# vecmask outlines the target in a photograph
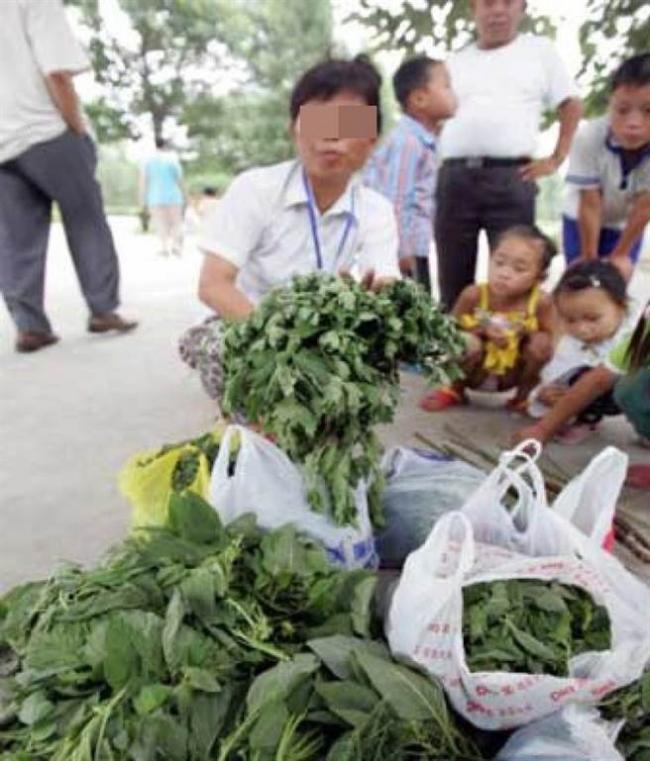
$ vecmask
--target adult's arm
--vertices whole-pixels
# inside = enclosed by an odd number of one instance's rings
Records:
[[[627,221],[620,238],[617,244],[609,256],[613,259],[624,258],[629,257],[631,248],[635,242],[644,231],[645,227],[650,223],[650,191],[645,191],[637,196],[630,211]]]
[[[575,97],[571,97],[564,100],[557,108],[557,114],[559,122],[559,132],[555,147],[551,155],[545,158],[530,162],[521,169],[521,177],[527,181],[534,181],[540,178],[555,173],[567,157],[580,120],[583,113],[582,99]]]
[[[582,259],[595,259],[598,255],[598,245],[602,222],[602,211],[603,203],[601,190],[597,188],[590,188],[579,191],[578,226],[580,241],[580,254]]]
[[[616,374],[604,366],[598,366],[583,375],[542,419],[534,425],[519,430],[514,436],[517,442],[532,438],[544,443],[549,440],[578,414],[599,397],[613,388],[617,378]]]
[[[217,254],[207,253],[204,259],[199,280],[198,296],[203,303],[224,318],[241,319],[246,317],[253,311],[254,307],[250,301],[236,286],[236,278],[239,270],[236,266]]]
[[[86,128],[82,116],[76,91],[73,80],[73,75],[67,71],[56,71],[49,74],[45,77],[46,85],[53,102],[61,114],[62,118],[70,129],[78,134],[82,135],[86,132]]]

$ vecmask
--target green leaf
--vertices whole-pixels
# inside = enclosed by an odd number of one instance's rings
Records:
[[[158,683],[144,686],[133,701],[136,712],[140,715],[145,715],[153,712],[165,704],[172,693],[172,687]]]
[[[382,641],[376,640],[362,640],[355,637],[339,635],[334,635],[327,637],[312,639],[307,642],[307,646],[318,656],[332,673],[340,679],[349,679],[351,672],[349,665],[349,659],[353,652],[364,651],[379,658],[383,658],[389,661],[390,657],[388,649]]]
[[[340,682],[324,682],[316,685],[316,691],[325,701],[329,710],[354,727],[363,726],[368,719],[369,714],[373,711],[379,701],[377,694],[371,689],[348,679]]]
[[[447,712],[442,691],[438,683],[431,677],[425,676],[405,667],[364,652],[355,652],[353,656],[377,692],[393,709],[400,718],[409,721],[418,721],[435,720],[440,722]]]
[[[221,686],[214,676],[208,670],[191,667],[184,668],[184,677],[188,685],[196,690],[208,693],[217,693],[221,691]]]
[[[181,494],[172,493],[170,497],[168,516],[168,525],[171,531],[180,537],[196,543],[209,543],[217,541],[221,535],[222,529],[221,522],[215,509],[201,497],[192,492],[185,492]]]
[[[22,703],[18,715],[19,720],[24,724],[30,726],[34,725],[51,715],[54,709],[54,704],[47,699],[47,694],[43,691],[32,692]]]
[[[247,694],[246,703],[248,712],[252,714],[259,710],[267,703],[286,699],[289,694],[304,680],[316,672],[319,666],[318,660],[312,655],[308,654],[296,655],[292,660],[280,663],[259,675],[253,682]]]

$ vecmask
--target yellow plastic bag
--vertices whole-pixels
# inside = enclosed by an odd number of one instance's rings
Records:
[[[132,521],[133,527],[164,525],[167,521],[169,500],[174,490],[174,473],[182,457],[189,454],[197,458],[198,464],[195,477],[182,491],[189,490],[204,498],[208,496],[211,471],[211,464],[203,450],[193,442],[184,442],[161,453],[160,449],[139,453],[130,459],[120,473],[118,480],[120,490],[132,505],[133,510]],[[211,434],[214,443],[219,443],[220,433]]]

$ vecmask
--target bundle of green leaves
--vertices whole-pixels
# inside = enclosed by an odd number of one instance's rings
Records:
[[[323,551],[289,527],[263,534],[249,515],[224,529],[213,509],[199,497],[188,493],[171,498],[168,527],[137,531],[94,570],[66,567],[47,581],[20,586],[0,600],[0,760],[5,761],[159,761],[235,760],[290,761],[323,759],[342,737],[352,734],[366,751],[331,758],[375,759],[363,733],[390,721],[393,747],[429,743],[456,759],[467,746],[448,713],[439,687],[421,675],[399,666],[392,684],[377,681],[375,659],[393,669],[384,644],[370,639],[379,625],[371,613],[376,577],[368,571],[342,572],[330,567]],[[359,646],[360,665],[346,666],[355,677],[343,675],[346,642],[351,658]],[[414,698],[412,707],[396,708],[407,690]],[[346,692],[351,680],[360,683],[354,697]],[[400,752],[395,758],[430,758]],[[307,674],[310,685],[302,684],[295,674]],[[335,694],[339,681],[347,688]]]
[[[464,351],[464,343],[453,321],[441,312],[422,289],[411,281],[398,281],[376,293],[368,291],[352,280],[321,274],[295,278],[289,286],[271,292],[246,321],[230,324],[224,336],[224,360],[225,386],[223,406],[226,413],[238,412],[261,425],[294,462],[303,467],[311,507],[327,514],[339,525],[355,524],[357,513],[354,490],[362,479],[370,486],[371,516],[375,525],[382,524],[378,495],[381,488],[379,461],[381,450],[374,428],[378,424],[392,421],[399,397],[399,362],[418,364],[432,382],[446,382],[458,372],[455,361]]]
[[[608,613],[604,607],[596,604],[586,591],[574,586],[540,580],[515,579],[473,584],[463,588],[463,633],[466,660],[470,671],[498,671],[567,676],[570,659],[583,652],[608,650],[611,645],[611,627]]]
[[[650,761],[650,663],[645,673],[637,680],[630,685],[607,696],[599,706],[604,717],[609,720],[624,720],[624,724],[616,742],[616,746],[626,761]]]

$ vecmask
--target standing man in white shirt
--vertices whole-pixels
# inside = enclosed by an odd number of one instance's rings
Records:
[[[457,114],[443,128],[440,150],[444,161],[438,179],[435,231],[442,302],[451,309],[461,291],[474,281],[479,233],[483,228],[492,243],[501,231],[514,225],[535,223],[536,180],[556,171],[568,154],[582,111],[577,88],[551,42],[545,38],[517,33],[526,9],[525,0],[470,0],[478,39],[447,61],[458,102]],[[546,107],[555,109],[561,126],[554,152],[546,158],[533,160],[542,112]]]
[[[53,201],[59,206],[68,243],[81,288],[90,312],[88,331],[96,333],[111,331],[125,332],[135,327],[137,323],[124,320],[115,312],[118,302],[119,267],[111,232],[106,220],[100,188],[95,178],[96,152],[79,105],[72,77],[89,68],[89,60],[71,32],[60,0],[2,0],[0,41],[0,289],[18,332],[16,351],[34,352],[57,341],[44,310],[45,263]]]

